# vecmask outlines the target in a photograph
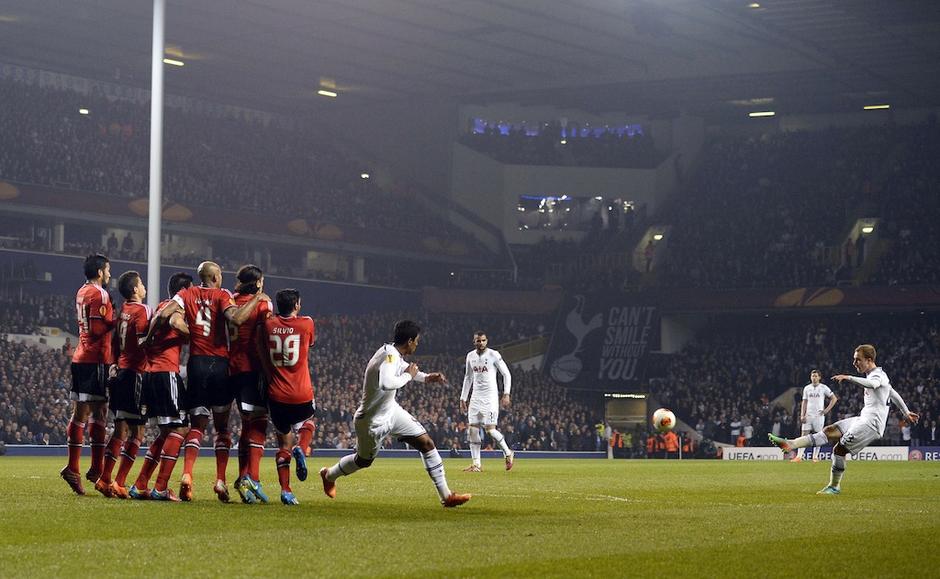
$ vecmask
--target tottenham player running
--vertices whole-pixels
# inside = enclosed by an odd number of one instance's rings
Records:
[[[810,375],[811,383],[806,385],[803,389],[800,417],[802,437],[822,431],[825,423],[825,416],[828,415],[839,399],[825,384],[821,384],[821,373],[814,369]],[[804,454],[804,448],[800,447],[791,462],[801,462]],[[813,446],[812,461],[818,463],[818,446]],[[826,397],[830,399],[828,404],[824,404]]]
[[[394,342],[380,347],[367,364],[363,379],[363,396],[354,417],[354,424],[357,436],[357,448],[355,453],[342,457],[339,462],[328,468],[321,468],[320,473],[325,494],[332,499],[336,496],[335,482],[339,477],[351,475],[361,469],[370,467],[378,453],[380,443],[388,436],[393,436],[417,449],[421,454],[425,467],[437,490],[443,507],[456,507],[469,501],[472,495],[452,493],[447,484],[443,462],[432,440],[420,423],[396,402],[396,392],[411,381],[433,383],[446,381],[442,373],[420,373],[417,365],[403,361],[402,356],[412,354],[416,351],[420,337],[420,328],[414,321],[404,320],[397,323],[394,330]]]
[[[147,358],[148,364],[143,383],[142,409],[146,417],[159,427],[159,434],[146,453],[143,466],[134,484],[129,490],[130,498],[143,500],[150,499],[177,502],[181,500],[167,487],[188,430],[188,424],[183,406],[185,386],[180,374],[180,355],[183,344],[187,342],[189,329],[180,311],[166,318],[159,315],[173,303],[172,297],[182,290],[192,285],[192,276],[183,272],[172,274],[168,283],[168,298],[160,303],[153,318],[148,336]],[[159,463],[159,470],[156,483],[152,491],[148,488],[151,476]]]
[[[887,419],[889,401],[894,402],[911,423],[917,423],[919,415],[910,411],[903,399],[892,387],[884,370],[875,364],[876,354],[875,347],[866,343],[857,347],[854,352],[853,363],[857,371],[867,375],[863,378],[847,375],[835,375],[832,379],[841,382],[846,381],[854,383],[864,388],[864,406],[859,416],[844,419],[824,428],[822,432],[792,440],[785,439],[769,434],[769,440],[785,451],[811,446],[821,446],[828,442],[834,442],[830,483],[816,494],[836,495],[841,493],[841,483],[846,465],[845,456],[849,453],[855,454],[883,436]]]
[[[235,482],[235,487],[244,503],[269,502],[259,480],[260,462],[263,455],[268,422],[268,414],[265,383],[262,378],[262,368],[259,356],[258,338],[264,322],[272,315],[271,302],[262,299],[242,326],[230,328],[229,377],[241,416],[241,429],[238,446],[239,475]],[[250,301],[260,290],[264,280],[262,270],[257,266],[249,264],[240,268],[236,275],[237,281],[234,299],[237,306],[241,306]]]
[[[472,463],[463,472],[481,472],[482,426],[503,452],[506,471],[511,470],[514,462],[514,453],[510,449],[503,435],[496,429],[500,404],[496,376],[497,369],[503,380],[503,393],[501,404],[504,409],[510,407],[511,375],[499,352],[488,348],[488,339],[484,331],[476,331],[473,341],[475,348],[466,355],[466,370],[460,400],[461,411],[468,414],[468,434]]]
[[[197,271],[203,285],[186,288],[173,297],[175,305],[171,303],[161,312],[161,316],[168,317],[181,310],[189,327],[190,357],[187,366],[186,407],[190,416],[191,429],[187,435],[184,450],[184,462],[179,497],[186,502],[193,499],[193,485],[192,476],[202,437],[209,422],[210,410],[215,428],[216,481],[213,490],[221,502],[228,502],[230,498],[226,480],[226,471],[229,453],[232,443],[229,427],[229,416],[235,396],[228,379],[228,325],[239,326],[245,322],[261,300],[269,298],[260,291],[241,307],[236,306],[232,294],[222,288],[222,271],[216,263],[207,261],[200,264]]]
[[[135,460],[146,431],[145,422],[141,408],[142,380],[147,367],[147,353],[142,341],[147,332],[152,314],[151,310],[143,301],[146,296],[146,288],[138,272],[128,271],[119,276],[118,289],[125,301],[122,305],[114,343],[118,359],[116,365],[111,367],[110,394],[109,405],[114,418],[114,428],[106,449],[103,471],[94,488],[106,497],[128,498],[125,482],[127,475]],[[120,455],[120,466],[115,479],[110,478],[118,459]],[[132,429],[132,436],[127,438]]]
[[[87,256],[83,266],[87,282],[77,291],[76,307],[79,330],[79,342],[72,359],[71,369],[72,383],[70,398],[75,404],[67,427],[68,463],[59,473],[77,495],[85,495],[79,472],[86,420],[88,420],[92,451],[90,468],[85,477],[93,483],[97,482],[103,469],[107,416],[107,390],[108,368],[112,360],[111,332],[114,326],[113,305],[106,288],[111,278],[109,259],[100,253]]]
[[[315,326],[312,318],[298,315],[301,308],[300,293],[295,289],[284,289],[276,293],[277,316],[270,317],[264,322],[262,336],[268,356],[264,362],[268,383],[267,394],[271,420],[277,432],[278,450],[276,456],[277,473],[281,489],[281,502],[287,506],[299,504],[290,487],[290,465],[292,453],[296,461],[296,475],[301,482],[308,476],[304,453],[301,449],[309,445],[313,434],[312,421],[315,412],[314,395],[308,364],[308,352],[314,342]],[[295,446],[293,430],[297,430],[299,435]]]

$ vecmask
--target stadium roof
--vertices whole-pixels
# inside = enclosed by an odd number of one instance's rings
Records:
[[[739,0],[351,0],[168,0],[167,56],[185,62],[185,67],[167,67],[167,91],[219,102],[290,113],[314,107],[360,105],[398,99],[446,99],[464,102],[513,101],[597,110],[613,110],[655,114],[684,109],[714,117],[767,106],[793,111],[816,112],[859,109],[864,104],[887,102],[896,107],[938,105],[940,91],[940,2],[901,0],[761,0],[755,3]],[[148,87],[152,2],[142,0],[6,0],[0,8],[0,61]],[[315,95],[318,89],[334,87],[340,98],[333,100]]]

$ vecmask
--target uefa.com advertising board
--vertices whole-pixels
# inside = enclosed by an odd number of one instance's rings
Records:
[[[852,460],[911,461],[940,461],[940,447],[876,446],[863,449],[859,454],[853,454],[846,457]],[[721,451],[723,460],[779,460],[790,459],[795,453],[791,452],[787,453],[776,447],[723,447]],[[831,460],[832,446],[825,446],[818,449],[817,456],[819,460]],[[804,460],[812,456],[813,449],[808,447],[805,451]]]

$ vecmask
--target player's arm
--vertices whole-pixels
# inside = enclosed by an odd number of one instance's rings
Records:
[[[919,414],[911,412],[906,403],[897,391],[892,388],[889,397],[890,401],[896,405],[912,424],[916,424],[919,419]]]
[[[223,314],[228,322],[232,325],[236,326],[241,326],[251,315],[251,314],[262,300],[270,302],[270,298],[262,290],[262,286],[263,282],[259,282],[259,291],[253,295],[251,299],[240,307],[235,305],[234,301],[230,297],[223,310]]]
[[[170,316],[167,323],[174,329],[178,332],[184,335],[189,335],[189,328],[184,319],[182,313],[178,311],[173,315]]]
[[[399,371],[399,365],[387,360],[382,362],[379,369],[379,385],[381,389],[387,391],[400,389],[419,374],[418,365],[413,363],[409,364],[403,371]]]
[[[511,402],[510,394],[511,392],[512,379],[511,374],[507,365],[500,355],[496,363],[496,367],[503,379],[503,394],[501,402],[503,408],[508,408]]]
[[[833,408],[839,400],[838,396],[834,393],[831,393],[830,400],[826,407],[825,407],[823,411],[823,415],[828,415]]]
[[[876,374],[873,378],[866,378],[848,375],[835,375],[832,379],[840,382],[845,381],[852,382],[864,388],[875,389],[883,385],[883,379],[882,375]]]
[[[256,332],[255,341],[255,345],[259,360],[262,366],[262,370],[269,381],[273,371],[273,365],[270,358],[269,344],[268,343],[269,339],[266,329],[265,324],[259,324],[260,331]]]
[[[804,423],[806,422],[807,400],[804,398],[801,403],[800,416],[800,423]]]
[[[463,382],[462,390],[460,396],[460,402],[461,412],[466,413],[467,411],[467,404],[470,394],[472,383],[472,369],[469,354],[466,359],[465,372],[465,376]]]

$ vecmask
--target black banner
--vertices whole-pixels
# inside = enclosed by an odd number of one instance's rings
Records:
[[[620,390],[637,387],[637,383],[645,377],[650,352],[660,349],[660,313],[658,307],[636,303],[630,296],[605,294],[575,294],[567,297],[560,308],[551,344],[546,355],[543,368],[554,380],[568,387],[603,390]]]

